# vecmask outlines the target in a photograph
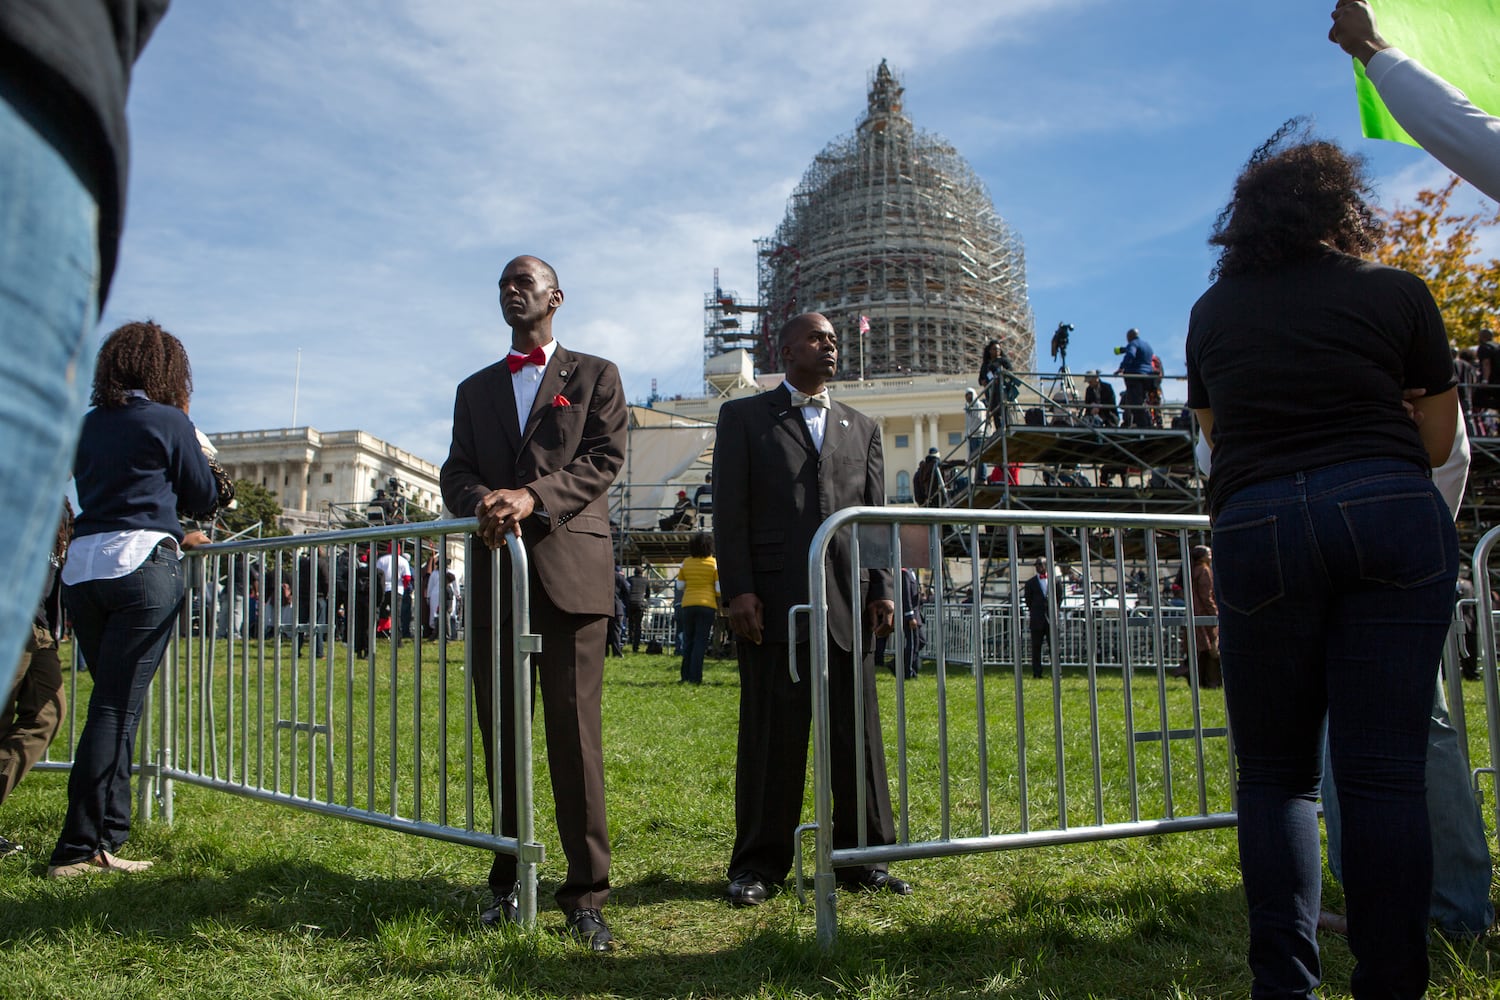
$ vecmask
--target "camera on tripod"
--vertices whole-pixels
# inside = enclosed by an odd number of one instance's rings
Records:
[[[1051,339],[1051,356],[1054,361],[1061,355],[1065,365],[1067,351],[1069,344],[1070,334],[1074,329],[1072,324],[1061,322],[1057,327]]]

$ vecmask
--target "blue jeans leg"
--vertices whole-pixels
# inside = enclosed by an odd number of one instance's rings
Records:
[[[0,512],[0,551],[7,554],[7,571],[0,574],[0,691],[8,691],[39,598],[71,468],[81,417],[90,391],[94,359],[91,336],[95,327],[98,271],[96,202],[61,155],[11,102],[19,99],[0,81]]]
[[[1469,785],[1469,771],[1456,730],[1451,725],[1440,681],[1435,687],[1429,723],[1426,768],[1426,799],[1433,846],[1433,884],[1429,915],[1443,933],[1452,937],[1472,937],[1482,934],[1494,921],[1494,910],[1489,898],[1492,865],[1482,814]],[[1323,805],[1330,871],[1342,882],[1341,820],[1334,777],[1326,759],[1323,774]]]
[[[65,588],[65,600],[74,624],[79,649],[88,664],[95,684],[69,779],[68,806],[62,831],[49,863],[59,865],[84,860],[100,850],[117,851],[128,837],[131,813],[130,778],[137,725],[146,694],[171,637],[184,590],[182,568],[174,552],[158,550],[135,571],[120,578],[87,582]]]
[[[1351,948],[1358,962],[1351,982],[1355,996],[1420,997],[1427,982],[1426,919],[1431,883],[1430,836],[1423,790],[1428,706],[1451,610],[1458,561],[1456,535],[1444,504],[1428,478],[1410,465],[1383,460],[1342,464],[1247,487],[1229,498],[1215,517],[1213,546],[1226,697],[1239,767],[1239,834],[1242,870],[1250,913],[1250,961],[1256,997],[1309,997],[1321,979],[1315,932],[1321,882],[1317,811],[1324,715],[1344,819],[1343,848]]]
[[[683,625],[684,647],[681,668],[681,680],[689,683],[698,684],[702,681],[703,664],[709,642],[717,609],[697,606],[685,606],[680,614]]]

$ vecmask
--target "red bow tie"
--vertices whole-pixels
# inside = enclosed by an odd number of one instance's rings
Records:
[[[511,373],[516,375],[526,364],[533,364],[539,367],[545,367],[547,360],[543,348],[537,346],[530,354],[524,355],[513,352],[507,355],[506,361]]]

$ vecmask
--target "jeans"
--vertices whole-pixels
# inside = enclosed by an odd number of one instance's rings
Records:
[[[699,606],[684,606],[681,610],[679,619],[682,623],[683,647],[680,675],[682,681],[694,684],[701,684],[705,657],[717,612],[715,608]]]
[[[69,778],[67,813],[49,864],[62,865],[85,860],[101,850],[115,853],[127,839],[130,826],[130,779],[137,725],[146,694],[171,637],[184,592],[183,569],[174,551],[158,547],[136,570],[120,578],[90,581],[65,588],[64,599],[74,624],[77,646],[88,665],[95,684]]]
[[[1320,906],[1321,868],[1317,814],[1324,717],[1344,827],[1342,843],[1350,945],[1357,962],[1350,984],[1355,997],[1421,997],[1427,985],[1426,923],[1432,876],[1431,842],[1424,792],[1428,706],[1452,609],[1458,560],[1456,532],[1444,502],[1428,476],[1410,464],[1384,459],[1343,463],[1247,486],[1226,500],[1214,519],[1215,586],[1227,707],[1238,760],[1239,843],[1250,925],[1249,961],[1255,997],[1312,997],[1321,975],[1315,929]]]
[[[40,595],[72,464],[82,414],[90,393],[94,360],[91,337],[97,321],[97,203],[50,140],[18,111],[16,96],[0,73],[0,512],[0,552],[6,553],[8,571],[0,575],[0,691],[9,691]]]
[[[1435,685],[1428,727],[1426,766],[1426,801],[1433,842],[1433,883],[1429,915],[1444,934],[1455,938],[1479,936],[1494,922],[1494,911],[1489,899],[1491,860],[1481,811],[1470,788],[1468,765],[1456,730],[1451,726],[1441,683]],[[1333,775],[1325,759],[1323,778],[1324,816],[1329,864],[1334,876],[1342,881],[1341,818]]]

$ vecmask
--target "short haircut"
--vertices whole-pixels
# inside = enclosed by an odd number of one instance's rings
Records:
[[[696,558],[707,558],[714,555],[713,538],[711,534],[703,532],[693,534],[689,541],[689,556]]]

